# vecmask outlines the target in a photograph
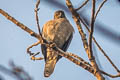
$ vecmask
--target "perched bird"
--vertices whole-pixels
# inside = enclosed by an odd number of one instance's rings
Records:
[[[56,44],[57,46],[58,47],[64,51],[66,51],[68,48],[71,41],[73,37],[74,30],[72,26],[69,22],[65,16],[64,12],[60,10],[58,12],[57,10],[54,14],[54,19],[49,21],[45,24],[44,25],[42,31],[42,36],[45,41],[49,43],[52,42]],[[42,43],[41,48],[42,52],[44,56],[45,62],[44,76],[47,77],[48,77],[53,73],[56,63],[61,57],[61,56],[56,54],[55,52],[51,52],[51,53],[47,51],[47,47],[43,44]]]

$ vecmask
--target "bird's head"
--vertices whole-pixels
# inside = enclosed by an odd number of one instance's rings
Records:
[[[65,15],[63,11],[61,10],[59,10],[55,12],[54,15],[54,19],[65,18]]]

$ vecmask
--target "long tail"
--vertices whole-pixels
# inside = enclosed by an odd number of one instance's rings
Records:
[[[45,64],[44,75],[45,77],[49,77],[53,72],[58,59],[58,55],[54,52],[56,51],[48,51],[47,49],[47,52]]]

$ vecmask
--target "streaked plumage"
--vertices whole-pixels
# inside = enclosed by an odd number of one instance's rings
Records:
[[[60,48],[64,51],[66,51],[67,50],[72,39],[74,30],[72,26],[66,18],[63,11],[56,11],[54,15],[54,19],[49,21],[45,24],[44,24],[42,32],[42,36],[45,41],[49,43],[49,42],[53,42]],[[44,75],[45,77],[49,77],[53,72],[57,61],[61,58],[61,56],[56,54],[55,52],[51,52],[47,51],[47,49],[45,45],[41,45],[42,52],[44,56],[45,60],[45,66]]]

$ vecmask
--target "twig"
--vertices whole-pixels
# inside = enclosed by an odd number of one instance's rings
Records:
[[[112,75],[105,72],[101,70],[100,71],[101,73],[108,76],[112,78],[120,77],[120,73],[119,73],[116,75]]]
[[[74,10],[77,11],[87,4],[89,0],[87,0],[78,8]]]
[[[36,6],[35,9],[35,16],[37,24],[38,32],[39,30],[39,35],[42,36],[41,34],[39,22],[38,13],[39,8],[38,7],[40,3],[40,0],[37,0]]]
[[[40,35],[39,35],[26,26],[14,18],[4,11],[5,10],[0,9],[0,13],[4,16],[9,20],[15,24],[22,29],[28,33],[32,36],[36,38],[41,42],[39,43],[43,43],[43,41]]]
[[[104,4],[107,0],[104,0],[101,4],[96,12],[94,19],[96,19],[97,16]]]
[[[30,50],[31,48],[40,44],[40,41],[37,42],[33,44],[27,48],[27,53],[31,54],[30,55],[30,56],[34,54],[34,52],[33,54]]]

